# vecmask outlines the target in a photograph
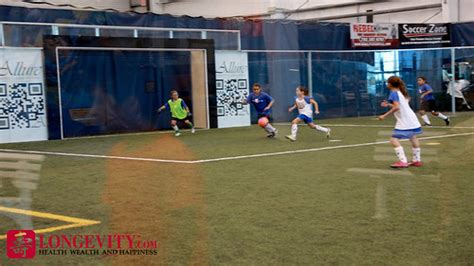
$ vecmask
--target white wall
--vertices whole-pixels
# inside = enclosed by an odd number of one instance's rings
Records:
[[[109,9],[107,8],[115,9],[119,11],[130,11],[130,0],[40,0],[37,2],[46,2],[54,4],[68,4],[83,8],[86,7],[93,7],[99,9]],[[45,8],[55,8],[50,5],[37,4],[29,3],[25,3],[20,0],[0,0],[0,4],[13,5],[30,7]],[[60,8],[65,8],[64,6]]]
[[[374,15],[374,22],[406,22],[411,23],[434,22],[474,21],[474,0],[394,0],[388,1],[344,0],[309,0],[300,10],[316,7],[325,7],[350,3],[350,6],[337,6],[333,8],[328,8],[303,12],[295,12],[288,18],[297,20],[308,19],[318,19],[341,15],[355,14],[369,10],[380,11],[390,11],[394,9],[419,7],[429,5],[436,5],[444,7],[425,8],[421,10],[401,12],[388,14]],[[153,3],[152,8],[155,13],[167,13],[179,15],[185,15],[211,17],[231,17],[240,16],[244,17],[258,15],[264,18],[272,18],[271,11],[276,9],[287,10],[295,10],[307,1],[303,0],[242,0],[238,1],[234,0],[219,0],[217,5],[215,0],[171,0],[166,4],[160,4],[158,0],[152,0]],[[340,19],[324,19],[328,21],[351,22],[366,22],[365,16]],[[451,13],[455,10],[459,10],[459,14],[455,16],[443,14],[448,11],[442,9],[445,7],[450,7]],[[441,5],[446,1],[450,5]]]
[[[474,0],[357,0],[151,0],[151,10],[156,13],[166,13],[176,15],[182,15],[212,17],[244,17],[255,16],[263,18],[285,18],[289,13],[279,13],[275,14],[275,10],[291,11],[301,7],[300,11],[317,7],[327,7],[323,9],[292,13],[288,18],[299,20],[321,19],[336,16],[360,13],[368,10],[381,11],[435,4],[443,6],[440,8],[430,8],[422,10],[375,15],[374,22],[409,22],[407,23],[474,21]],[[131,11],[130,0],[38,0],[58,4],[69,4],[81,7],[91,6],[100,9],[110,8],[122,11]],[[0,0],[1,4],[18,5],[32,7],[52,7],[47,5],[29,4],[24,3],[20,0]],[[325,19],[326,21],[349,22],[366,22],[366,16],[337,19]],[[348,6],[339,6],[345,4],[352,4]],[[336,5],[333,9],[328,7]]]
[[[459,0],[460,4],[459,5],[459,11],[460,21],[474,21],[474,0]]]

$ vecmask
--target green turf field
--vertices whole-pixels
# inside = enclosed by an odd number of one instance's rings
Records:
[[[97,221],[101,224],[56,231],[55,234],[78,234],[139,233],[146,239],[155,239],[159,243],[158,256],[40,256],[23,263],[43,265],[50,264],[180,264],[281,265],[304,264],[446,264],[468,265],[474,262],[474,131],[474,116],[470,113],[462,113],[453,118],[450,128],[432,117],[435,127],[424,129],[425,134],[421,136],[423,167],[392,171],[388,165],[397,159],[387,142],[394,120],[376,121],[371,117],[324,120],[319,122],[332,128],[332,142],[323,135],[301,125],[297,142],[291,143],[283,137],[290,132],[289,125],[277,125],[281,135],[275,139],[267,139],[264,132],[256,126],[244,128],[203,130],[192,135],[185,130],[180,138],[161,132],[72,139],[57,141],[0,145],[0,152],[23,150],[45,155],[36,189],[33,193],[31,210]],[[32,220],[36,229],[49,228],[65,223],[36,217]],[[15,224],[0,212],[0,234],[14,228]],[[0,197],[10,197],[18,193],[11,184],[4,182],[0,189]],[[0,240],[0,266],[12,263],[5,256],[5,240]],[[405,150],[410,160],[411,151],[405,142]]]

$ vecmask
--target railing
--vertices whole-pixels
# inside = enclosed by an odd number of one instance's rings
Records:
[[[0,46],[19,47],[42,47],[42,35],[46,34],[55,35],[88,36],[92,36],[147,38],[162,38],[181,39],[185,38],[198,39],[214,39],[216,50],[241,50],[241,38],[239,30],[202,29],[194,28],[175,28],[153,27],[118,26],[96,25],[72,24],[50,23],[20,22],[0,22]]]

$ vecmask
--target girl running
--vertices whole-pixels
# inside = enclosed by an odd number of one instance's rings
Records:
[[[313,98],[309,96],[309,92],[308,88],[302,86],[296,87],[296,93],[295,102],[293,106],[289,108],[289,112],[291,112],[296,108],[298,108],[299,115],[292,121],[291,131],[291,135],[285,136],[292,141],[296,141],[296,139],[298,128],[298,124],[303,121],[305,123],[311,128],[326,133],[327,138],[331,137],[330,136],[331,129],[322,127],[314,123],[313,118],[313,110],[312,106],[314,106],[314,113],[319,115],[319,107],[317,102]]]
[[[274,102],[273,98],[268,94],[262,91],[261,84],[255,83],[252,88],[253,92],[242,102],[245,104],[250,104],[250,103],[254,106],[257,113],[258,118],[266,117],[271,122],[271,113]],[[279,131],[270,124],[272,123],[268,123],[263,129],[268,133],[267,137],[270,138],[276,137]]]
[[[437,112],[436,101],[431,86],[427,82],[425,77],[421,76],[417,78],[417,83],[419,87],[419,92],[421,100],[421,107],[419,112],[426,126],[431,126],[431,123],[426,112],[431,112],[432,115],[441,119],[444,120],[445,124],[448,126],[450,123],[449,117],[448,117],[440,112]]]
[[[390,91],[388,101],[383,101],[381,104],[382,107],[390,107],[391,109],[383,115],[379,116],[379,120],[384,120],[389,114],[394,114],[397,122],[393,131],[390,141],[393,146],[399,161],[391,165],[392,168],[406,168],[409,166],[413,166],[418,167],[422,166],[420,145],[416,135],[421,134],[422,132],[421,126],[414,111],[409,107],[409,96],[404,82],[398,77],[392,76],[387,81],[388,85],[387,86]],[[404,150],[400,143],[400,139],[409,139],[412,145],[413,159],[409,164],[407,161]]]

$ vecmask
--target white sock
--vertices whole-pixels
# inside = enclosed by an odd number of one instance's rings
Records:
[[[265,130],[270,133],[275,131],[275,129],[272,125],[271,126],[269,122],[265,127]]]
[[[424,114],[426,115],[422,115],[421,117],[426,124],[431,124],[430,119],[429,121],[428,115]]]
[[[438,117],[444,120],[446,120],[448,117],[443,114],[439,112],[438,115]]]
[[[412,148],[413,157],[413,161],[416,162],[420,162],[421,160],[421,148]]]
[[[394,149],[396,154],[399,160],[400,161],[404,163],[407,163],[407,158],[406,158],[404,150],[402,146],[400,146],[395,148]]]
[[[329,131],[328,128],[323,127],[318,125],[316,125],[315,130],[325,132],[323,133],[327,133]]]
[[[175,131],[179,131],[179,130],[178,126],[172,126],[172,127]]]
[[[296,124],[292,124],[291,129],[291,135],[292,137],[296,137],[298,129],[298,125]]]

